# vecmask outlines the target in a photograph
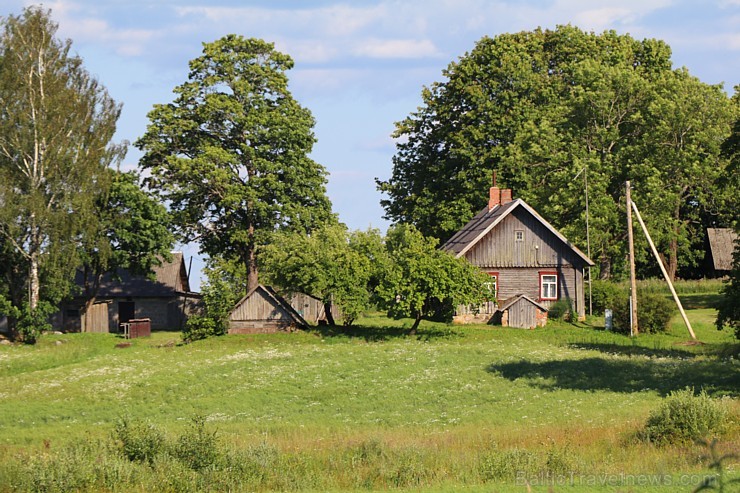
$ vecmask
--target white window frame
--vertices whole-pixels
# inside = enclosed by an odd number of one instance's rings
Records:
[[[558,300],[558,274],[555,272],[544,272],[540,274],[540,300]]]
[[[523,242],[524,240],[524,230],[515,230],[515,242]]]

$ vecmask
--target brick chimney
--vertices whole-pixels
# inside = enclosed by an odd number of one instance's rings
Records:
[[[501,193],[500,195],[501,190],[498,187],[494,186],[490,188],[489,194],[489,198],[488,209],[489,211],[501,203]]]
[[[499,205],[504,205],[513,201],[512,194],[512,189],[501,189],[496,186],[496,173],[495,170],[492,174],[492,186],[489,191],[489,196],[488,211]]]
[[[512,190],[510,189],[501,189],[500,194],[500,204],[503,205],[513,201],[512,194]]]

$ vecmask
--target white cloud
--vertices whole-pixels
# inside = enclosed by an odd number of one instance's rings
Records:
[[[374,58],[399,59],[420,58],[434,57],[440,54],[433,42],[427,39],[420,40],[410,39],[379,39],[375,38],[360,41],[353,51],[356,55]]]
[[[110,22],[94,16],[94,9],[84,8],[79,4],[74,2],[58,1],[44,6],[50,8],[53,18],[59,25],[59,33],[62,37],[71,39],[76,43],[89,43],[109,45],[116,54],[123,56],[138,56],[145,52],[148,44],[158,36],[154,30],[136,29],[122,29],[114,27]]]

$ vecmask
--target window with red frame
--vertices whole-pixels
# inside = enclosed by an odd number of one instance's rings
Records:
[[[558,276],[556,272],[550,272],[544,273],[540,272],[540,299],[545,300],[556,300],[558,295],[557,290],[558,280]]]

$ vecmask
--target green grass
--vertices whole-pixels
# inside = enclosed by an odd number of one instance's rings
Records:
[[[45,335],[36,346],[0,346],[0,490],[131,490],[303,490],[330,491],[399,489],[445,491],[512,491],[524,491],[516,482],[511,463],[535,477],[543,473],[579,474],[575,485],[586,491],[630,491],[630,482],[600,485],[586,484],[594,475],[659,475],[707,474],[707,461],[698,447],[653,447],[634,438],[648,415],[671,391],[692,387],[724,401],[737,417],[740,388],[738,346],[729,331],[719,332],[713,326],[714,309],[700,308],[689,312],[701,345],[687,345],[688,333],[676,316],[668,333],[631,338],[603,331],[599,317],[576,325],[553,322],[535,331],[478,326],[464,327],[424,322],[417,338],[404,335],[412,321],[392,321],[377,314],[361,319],[353,329],[319,329],[306,333],[222,337],[179,346],[179,333],[158,332],[150,338],[133,340],[131,347],[115,348],[123,339],[107,334]],[[128,462],[118,452],[110,433],[122,415],[154,424],[174,444],[187,429],[193,415],[206,417],[209,429],[217,430],[223,464],[217,472],[193,472],[167,456],[152,467]],[[735,419],[719,443],[724,451],[740,448],[740,430]],[[54,482],[54,470],[67,471],[67,480]],[[25,480],[35,475],[49,481],[35,486]],[[675,491],[665,481],[653,491]],[[735,476],[740,465],[735,461],[728,466]],[[548,485],[535,486],[534,491],[548,491]]]

